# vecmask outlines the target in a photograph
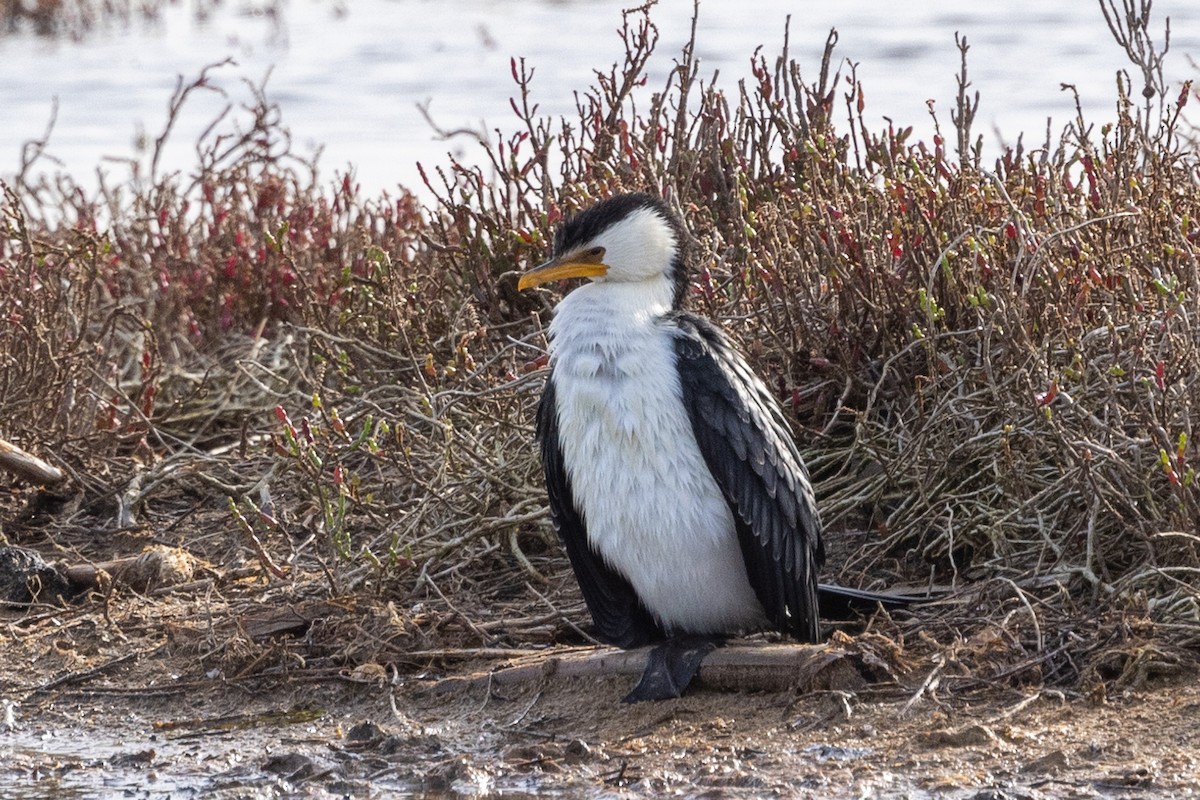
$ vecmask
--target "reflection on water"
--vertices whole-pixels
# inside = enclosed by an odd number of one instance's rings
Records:
[[[323,175],[353,165],[367,190],[419,183],[414,163],[441,164],[448,149],[471,158],[477,145],[467,139],[438,142],[416,106],[427,101],[433,118],[444,128],[508,129],[512,125],[510,57],[522,56],[537,69],[534,88],[544,114],[571,114],[574,92],[588,88],[594,69],[605,69],[621,56],[619,4],[566,0],[450,0],[354,0],[294,0],[272,15],[247,4],[218,5],[201,19],[189,2],[170,5],[156,22],[116,25],[73,43],[19,35],[0,38],[0,175],[12,175],[20,165],[22,143],[43,134],[57,97],[57,118],[49,151],[76,177],[88,177],[98,165],[118,178],[125,168],[111,160],[139,156],[136,142],[159,135],[177,75],[196,76],[204,65],[231,58],[237,62],[214,72],[214,91],[196,95],[182,117],[165,156],[167,169],[185,169],[194,161],[194,139],[228,103],[243,104],[250,95],[245,84],[267,82],[268,97],[279,104],[300,154],[322,151]],[[987,4],[940,0],[901,4],[876,0],[818,3],[813,0],[762,0],[747,14],[745,3],[702,3],[697,49],[704,76],[720,70],[720,84],[731,90],[749,73],[749,56],[760,44],[770,56],[782,46],[785,19],[792,14],[790,49],[808,75],[815,76],[822,46],[831,26],[840,30],[839,56],[856,62],[865,89],[868,118],[884,127],[886,117],[926,135],[931,128],[926,105],[931,98],[948,128],[958,62],[954,31],[969,37],[971,76],[982,97],[976,129],[994,143],[996,130],[1006,142],[1026,130],[1033,141],[1043,140],[1048,116],[1059,126],[1074,116],[1073,101],[1059,84],[1076,84],[1092,120],[1111,118],[1115,71],[1127,65],[1095,5],[1074,0],[1015,0]],[[1173,34],[1166,75],[1174,84],[1195,74],[1186,56],[1200,53],[1200,4],[1192,0],[1156,0],[1156,30],[1169,15]],[[688,34],[692,2],[665,0],[653,11],[661,36],[648,91],[661,84]]]

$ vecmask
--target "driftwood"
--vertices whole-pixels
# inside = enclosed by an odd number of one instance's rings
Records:
[[[828,645],[738,643],[717,648],[705,658],[694,684],[717,690],[788,690],[812,691],[827,689],[851,690],[865,685],[866,681],[852,654]],[[605,677],[624,675],[637,676],[644,672],[651,647],[632,650],[587,648],[553,652],[521,660],[493,670],[446,678],[433,685],[432,691],[439,694],[448,692],[568,678]]]
[[[126,586],[138,592],[146,592],[158,588],[177,585],[191,580],[197,567],[197,562],[189,553],[177,548],[158,545],[148,548],[138,555],[101,563],[66,566],[61,570],[76,593],[94,589],[100,586],[106,574],[115,584]]]
[[[32,602],[61,603],[86,592],[113,585],[124,586],[141,593],[189,582],[200,565],[196,559],[184,550],[160,545],[151,546],[138,555],[96,564],[62,565],[50,563],[36,550],[5,545],[0,547],[0,604],[26,605]]]
[[[30,482],[41,485],[52,485],[63,482],[66,477],[64,472],[41,459],[26,452],[4,440],[0,438],[0,466]]]
[[[172,642],[177,645],[196,646],[213,639],[223,640],[242,635],[259,643],[282,639],[304,637],[316,622],[333,622],[358,612],[352,601],[310,599],[267,607],[247,613],[237,614],[226,619],[201,621],[197,624],[169,624],[169,635]]]

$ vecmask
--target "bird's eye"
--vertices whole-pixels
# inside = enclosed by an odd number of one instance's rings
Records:
[[[588,255],[592,257],[598,258],[602,258],[605,253],[605,248],[600,246],[591,248],[588,252]]]

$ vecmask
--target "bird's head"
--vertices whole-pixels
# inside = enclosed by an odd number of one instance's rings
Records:
[[[557,232],[552,259],[521,275],[518,286],[522,290],[553,281],[584,276],[598,283],[664,283],[670,288],[673,308],[683,301],[688,279],[684,254],[686,238],[682,225],[663,202],[649,195],[639,193],[618,195],[602,201],[565,222]]]

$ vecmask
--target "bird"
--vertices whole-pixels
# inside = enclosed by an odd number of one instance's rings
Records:
[[[709,651],[732,635],[773,629],[802,642],[819,642],[819,592],[871,600],[872,593],[818,586],[818,572],[826,557],[813,486],[781,403],[717,324],[684,308],[691,279],[689,237],[681,220],[662,200],[646,193],[623,193],[604,199],[566,220],[556,231],[551,258],[519,276],[519,291],[571,278],[588,279],[558,301],[548,330],[549,372],[538,408],[536,429],[551,514],[601,642],[627,649],[653,645],[644,674],[626,702],[680,697]]]

